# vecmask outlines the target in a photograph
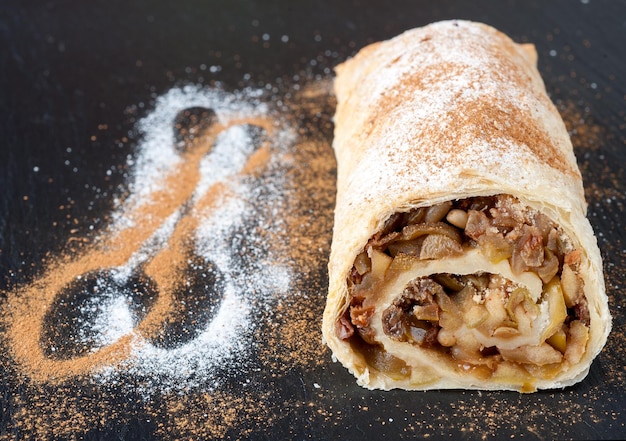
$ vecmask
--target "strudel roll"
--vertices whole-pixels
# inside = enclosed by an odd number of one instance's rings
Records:
[[[329,266],[329,291],[323,319],[323,337],[335,357],[367,388],[516,390],[524,392],[565,387],[582,380],[605,343],[611,326],[600,252],[588,219],[582,181],[565,124],[549,98],[536,66],[537,58],[533,45],[514,43],[508,36],[484,24],[455,20],[435,23],[365,47],[357,55],[337,67],[334,88],[337,99],[333,147],[337,158],[337,193],[333,235]]]

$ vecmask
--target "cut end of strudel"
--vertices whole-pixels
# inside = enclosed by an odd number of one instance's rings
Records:
[[[356,56],[337,67],[334,147],[338,166],[337,198],[329,271],[329,292],[323,320],[323,337],[335,357],[367,388],[516,390],[524,392],[565,387],[582,380],[605,343],[611,327],[600,253],[587,217],[582,181],[565,124],[548,96],[536,66],[537,56],[533,46],[516,44],[504,34],[484,24],[457,20],[435,23],[363,48]]]

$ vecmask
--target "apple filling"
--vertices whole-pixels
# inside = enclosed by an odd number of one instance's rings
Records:
[[[411,359],[402,348],[411,345],[445,354],[458,369],[472,370],[478,377],[526,380],[537,375],[546,378],[556,375],[568,364],[578,363],[585,351],[590,321],[583,280],[579,273],[581,253],[561,229],[546,216],[509,195],[495,195],[447,202],[392,215],[380,231],[375,234],[356,258],[348,280],[350,302],[344,314],[337,322],[337,336],[359,346],[372,367],[393,376],[410,376]]]

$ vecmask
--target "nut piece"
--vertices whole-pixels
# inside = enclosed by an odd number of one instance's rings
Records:
[[[467,224],[468,217],[468,213],[466,211],[459,209],[452,209],[447,213],[446,219],[449,223],[458,228],[464,230]]]

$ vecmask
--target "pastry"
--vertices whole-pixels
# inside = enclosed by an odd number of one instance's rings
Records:
[[[323,319],[323,336],[334,357],[356,376],[358,383],[366,388],[518,390],[524,392],[565,387],[582,380],[605,343],[611,327],[600,252],[586,212],[583,184],[566,126],[549,97],[536,66],[537,55],[533,45],[517,43],[488,25],[454,19],[410,30],[390,40],[372,44],[336,68],[334,88],[337,100],[333,146],[337,161],[337,195],[329,270],[329,291]]]

